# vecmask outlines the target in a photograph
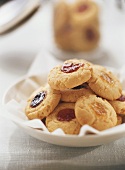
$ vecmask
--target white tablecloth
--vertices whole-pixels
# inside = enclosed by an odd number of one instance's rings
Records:
[[[78,170],[82,169],[89,170],[107,169],[120,170],[125,169],[125,138],[120,139],[111,143],[104,145],[95,147],[81,148],[73,148],[57,146],[40,141],[31,137],[25,133],[23,131],[10,121],[4,118],[0,117],[0,170],[19,170],[17,169],[26,170],[38,169],[49,170],[55,170],[59,169],[62,170],[67,169]],[[15,80],[20,76],[26,73],[30,74],[42,71],[47,71],[56,64],[60,62],[51,56],[43,53],[43,45],[47,44],[48,41],[46,31],[48,31],[49,27],[46,28],[45,24],[49,24],[49,16],[47,15],[51,9],[50,4],[38,12],[28,23],[20,28],[16,31],[9,35],[0,38],[0,99],[1,99],[7,87]],[[118,68],[125,64],[124,55],[125,57],[125,50],[124,46],[125,42],[125,14],[121,13],[118,11],[114,14],[112,10],[106,9],[106,17],[103,18],[104,23],[102,23],[102,43],[108,55],[93,62],[96,63],[111,66]],[[0,103],[0,114],[6,114],[6,112]],[[41,53],[37,56],[31,66],[30,65],[39,50]],[[24,39],[24,34],[28,36],[28,37]],[[46,14],[46,20],[45,17],[45,12]]]
[[[8,120],[1,118],[0,123],[1,121],[0,128],[0,169],[15,169],[13,170],[22,169],[42,169],[46,170],[57,169],[81,169],[85,168],[87,170],[92,169],[96,170],[97,169],[120,169],[120,170],[125,168],[125,138],[123,138],[108,144],[100,146],[84,148],[73,148],[57,146],[43,142],[33,138],[26,134],[14,124]],[[42,72],[47,71],[56,64],[61,61],[58,61],[50,55],[40,53],[35,60],[33,64],[28,73],[29,74]],[[51,65],[49,68],[45,66],[50,64]],[[5,110],[2,114],[6,114]]]

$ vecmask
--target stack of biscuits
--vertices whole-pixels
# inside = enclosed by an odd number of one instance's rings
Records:
[[[46,85],[41,87],[32,93],[27,102],[27,105],[25,109],[25,113],[29,119],[39,119],[43,121],[50,132],[52,132],[60,127],[66,134],[79,134],[81,127],[86,124],[100,131],[108,129],[123,123],[123,119],[125,114],[125,93],[119,80],[113,73],[102,66],[93,64],[85,60],[81,59],[71,59],[66,61],[61,65],[55,66],[50,72],[48,76],[48,81]]]
[[[54,38],[56,43],[58,47],[64,50],[80,52],[78,51],[90,51],[98,47],[100,37],[99,24],[99,18],[98,5],[91,0],[75,0],[71,1],[65,0],[59,0],[57,4],[55,5],[54,10],[54,17],[53,21],[54,29]]]

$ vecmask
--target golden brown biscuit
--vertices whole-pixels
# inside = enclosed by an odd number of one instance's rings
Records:
[[[116,76],[111,72],[107,70],[107,69],[102,66],[96,65],[91,65],[92,69],[92,75],[89,81],[88,82],[88,83],[90,87],[95,93],[103,98],[110,100],[114,100],[119,98],[121,96],[122,90],[122,86],[120,82]]]
[[[49,85],[45,85],[47,86],[41,87],[32,93],[27,102],[27,107],[26,105],[25,112],[26,114],[29,119],[33,119],[37,118],[38,119],[42,119],[50,114],[55,108],[58,104],[60,100],[61,96],[60,92],[56,90],[53,90]]]
[[[94,93],[90,88],[87,83],[83,83],[82,85],[75,87],[74,88],[61,91],[61,101],[68,102],[75,102],[79,99],[78,98],[87,94],[94,94]]]
[[[75,105],[75,114],[78,121],[81,125],[83,125],[87,124],[98,130],[106,130],[106,129],[114,127],[117,123],[117,116],[115,110],[113,108],[110,104],[110,103],[106,101],[106,100],[96,96],[97,95],[85,95],[87,96],[83,96],[78,99]]]
[[[75,104],[73,103],[60,103],[55,109],[48,117],[47,115],[46,121],[46,125],[49,131],[52,132],[57,129],[60,128],[67,134],[78,134],[80,130],[81,126],[77,120],[75,116],[74,110]]]
[[[125,91],[122,91],[122,95],[116,100],[110,101],[109,102],[113,107],[117,114],[124,115],[125,115]]]
[[[90,79],[91,75],[91,67],[89,63],[81,61],[76,59],[71,59],[73,60],[69,60],[65,61],[63,65],[57,66],[53,68],[50,72],[48,76],[48,82],[53,89],[60,90],[64,90],[68,89],[73,88],[82,84]]]

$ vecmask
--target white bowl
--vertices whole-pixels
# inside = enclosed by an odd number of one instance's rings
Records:
[[[101,145],[107,143],[111,142],[125,136],[125,123],[109,129],[100,132],[93,128],[87,125],[83,126],[80,131],[79,135],[67,135],[60,129],[58,129],[50,134],[45,126],[41,121],[37,119],[33,120],[28,120],[26,116],[25,115],[24,110],[26,103],[26,101],[30,94],[41,85],[45,84],[46,80],[47,74],[40,74],[42,75],[37,75],[27,76],[27,75],[21,78],[14,83],[9,87],[4,95],[3,99],[3,103],[5,107],[8,111],[8,114],[6,113],[5,117],[9,118],[12,121],[18,126],[24,130],[25,132],[33,137],[46,142],[53,144],[72,147],[84,147]],[[89,133],[87,132],[91,132],[91,134]]]

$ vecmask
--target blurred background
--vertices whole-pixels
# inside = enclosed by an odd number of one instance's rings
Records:
[[[16,25],[16,29],[12,29],[6,32],[0,34],[0,74],[11,74],[11,76],[16,77],[20,76],[26,73],[37,55],[42,49],[48,49],[50,44],[53,37],[53,0],[42,0],[38,2],[37,10],[26,20],[20,24]],[[99,7],[100,32],[101,36],[99,43],[104,52],[103,56],[98,59],[92,61],[95,63],[111,66],[111,67],[120,68],[124,64],[121,60],[121,56],[123,59],[125,56],[125,13],[124,0],[94,0]],[[4,16],[1,11],[3,7],[8,3],[4,4],[5,0],[2,0],[0,4],[1,5],[0,10],[0,21]],[[7,10],[6,15],[10,15],[11,15],[12,11]],[[19,7],[17,5],[13,10]],[[20,3],[20,0],[14,0],[17,1]],[[21,1],[22,4],[24,0]],[[24,1],[28,3],[27,0]],[[21,13],[23,14],[23,9]],[[3,27],[0,25],[1,29]],[[28,1],[31,2],[32,0]]]
[[[78,55],[76,40],[77,39],[79,44],[81,31],[73,31],[73,34],[67,34],[71,36],[67,42],[73,42],[65,52],[64,54],[62,51],[66,41],[63,42],[63,37],[60,31],[64,25],[65,30],[70,32],[73,29],[80,30],[86,27],[78,20],[83,17],[81,13],[72,16],[73,20],[68,18],[69,13],[64,12],[64,10],[58,10],[63,12],[57,15],[55,10],[55,14],[54,16],[55,4],[55,0],[7,0],[0,0],[0,96],[1,102],[4,93],[8,87],[10,85],[17,79],[27,73],[37,60],[39,67],[43,68],[52,66],[52,58],[56,59],[56,53],[59,54],[57,48],[53,47],[54,42],[53,39],[55,34],[58,49],[60,48],[62,53],[58,56],[62,62],[62,58],[67,54],[67,60],[71,48],[75,46],[74,58]],[[90,20],[85,22],[88,26],[92,24],[94,33],[101,36],[98,38],[98,35],[95,48],[97,49],[94,53],[94,59],[93,57],[93,52],[89,59],[94,63],[116,68],[119,69],[125,65],[125,0],[91,0],[93,3],[94,1],[99,8],[99,13],[96,13],[96,7],[92,7],[92,12],[88,13]],[[27,163],[28,166],[27,159],[31,163],[31,160],[28,154],[32,153],[32,152],[37,154],[43,143],[39,145],[35,140],[32,140],[22,132],[18,130],[14,124],[8,120],[1,117],[0,120],[1,147],[0,151],[2,160],[1,165],[10,166],[10,167],[20,165]],[[96,158],[94,162],[92,150],[83,148],[86,159],[90,160],[90,156],[92,156],[91,162],[95,165],[98,163],[98,165],[116,165],[117,170],[117,164],[123,163],[124,155],[123,149],[125,145],[125,143],[120,140],[115,143],[97,148],[96,146],[94,153]],[[6,114],[5,110],[2,106],[0,101],[0,106],[1,114]],[[91,53],[91,49],[90,51],[83,52],[79,54],[84,58],[85,54]],[[87,9],[86,4],[79,8],[82,12]],[[89,30],[88,36],[90,40],[93,38],[93,33]],[[54,55],[45,56],[43,51],[48,51]],[[57,147],[54,151],[53,147],[43,149],[47,149],[47,154],[52,148],[52,153],[56,151]],[[65,21],[66,21],[73,27],[65,27]],[[79,0],[65,0],[65,2],[76,2]],[[47,167],[46,153],[45,155],[45,162],[44,166]],[[53,17],[58,18],[55,21],[55,28],[53,22]],[[36,146],[37,151],[32,150],[32,146]],[[39,166],[39,158],[34,165]],[[23,147],[29,145],[31,149]],[[58,4],[62,0],[56,0]],[[72,6],[71,11],[77,8],[73,7]],[[86,48],[89,49],[89,42]],[[80,152],[77,153],[80,159]],[[90,19],[94,17],[94,22]],[[75,156],[76,158],[76,150],[74,150]],[[26,161],[21,161],[27,157]],[[59,24],[59,30],[56,29]],[[85,40],[84,46],[88,40]],[[76,38],[71,38],[75,36],[77,34]],[[99,57],[95,57],[97,53]],[[60,14],[62,19],[59,19]],[[26,156],[25,154],[24,150],[26,150]],[[110,155],[107,157],[106,153]],[[30,164],[30,168],[33,164]],[[32,141],[35,142],[33,145]],[[105,164],[106,160],[108,163]],[[0,167],[3,169],[3,166]],[[76,16],[80,15],[80,17]],[[60,154],[60,147],[59,152]]]

